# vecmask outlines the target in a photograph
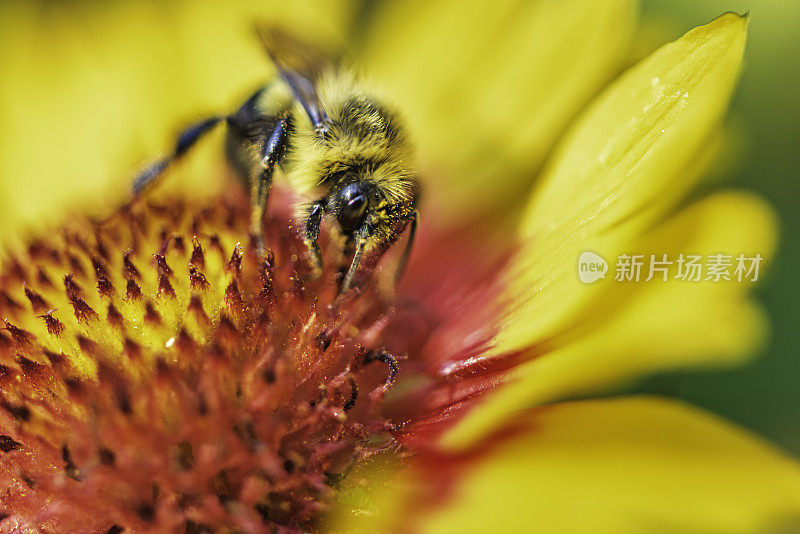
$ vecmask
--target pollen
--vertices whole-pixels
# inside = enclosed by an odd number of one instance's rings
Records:
[[[266,219],[263,226],[268,253],[257,256],[248,239],[249,211],[246,200],[236,197],[203,206],[175,198],[158,204],[139,201],[104,221],[74,220],[6,259],[0,281],[0,524],[65,532],[268,530],[278,528],[315,530],[317,520],[335,498],[336,483],[353,463],[390,444],[393,422],[381,414],[380,405],[394,383],[400,355],[389,353],[376,333],[392,311],[370,288],[338,295],[341,273],[333,268],[312,279],[303,245],[285,218]]]

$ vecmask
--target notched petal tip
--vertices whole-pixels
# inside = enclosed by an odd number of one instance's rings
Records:
[[[681,178],[723,116],[741,65],[746,36],[747,18],[728,12],[708,24],[689,31],[679,40],[666,44],[618,78],[578,118],[556,151],[529,203],[519,225],[520,248],[509,283],[509,299],[513,306],[506,327],[498,337],[497,352],[523,349],[555,333],[581,305],[590,293],[580,284],[564,282],[574,278],[574,264],[581,251],[594,249],[601,240],[617,246],[635,237],[678,202],[691,184]]]
[[[746,29],[749,23],[750,19],[750,14],[749,10],[741,14],[731,11],[726,12],[720,15],[716,18],[711,21],[708,25],[716,23],[735,23],[739,22],[743,23]]]

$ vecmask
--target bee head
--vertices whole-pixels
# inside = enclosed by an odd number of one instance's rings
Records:
[[[337,213],[337,219],[343,230],[349,233],[354,231],[359,227],[363,220],[369,203],[368,197],[361,183],[357,182],[353,182],[346,185],[340,189],[336,196]]]

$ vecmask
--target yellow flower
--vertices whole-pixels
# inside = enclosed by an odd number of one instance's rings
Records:
[[[10,50],[0,101],[9,114],[0,142],[16,148],[31,122],[60,158],[43,158],[22,149],[1,158],[4,230],[74,207],[85,192],[116,182],[127,165],[125,123],[142,128],[139,157],[162,148],[175,115],[229,102],[231,90],[245,94],[263,76],[260,52],[238,30],[267,15],[335,34],[355,33],[357,61],[405,113],[419,148],[419,173],[427,188],[422,235],[397,298],[388,303],[372,285],[342,301],[335,300],[336,272],[311,281],[279,193],[263,226],[272,255],[259,259],[246,242],[247,209],[240,191],[219,192],[227,183],[217,159],[200,155],[173,174],[173,189],[97,222],[79,216],[13,254],[0,275],[0,445],[0,527],[14,531],[203,531],[331,528],[336,531],[749,532],[780,530],[800,517],[800,465],[757,438],[697,410],[659,397],[587,400],[645,374],[687,366],[743,362],[764,335],[766,322],[743,280],[621,282],[611,276],[586,285],[575,275],[579,256],[588,251],[603,257],[739,254],[769,258],[775,245],[775,221],[770,207],[746,192],[720,192],[684,206],[684,198],[713,161],[707,151],[739,75],[748,19],[728,13],[656,51],[606,85],[622,69],[636,8],[628,0],[543,2],[379,2],[360,12],[354,4],[304,4],[269,13],[258,3],[179,2],[166,8],[124,2],[54,19],[13,3],[0,33],[0,50]],[[77,61],[81,38],[72,22],[84,21],[108,47],[96,59]],[[70,133],[40,128],[49,107],[74,104],[77,115]],[[40,84],[41,70],[68,78],[73,93],[50,96]],[[127,66],[156,62],[160,77],[134,76]],[[183,62],[170,55],[186,43],[207,55]],[[38,184],[69,184],[27,193],[21,175]],[[548,156],[530,194],[531,177]],[[21,43],[36,47],[33,63]],[[405,355],[396,368],[388,354]],[[330,265],[336,251],[323,244]]]

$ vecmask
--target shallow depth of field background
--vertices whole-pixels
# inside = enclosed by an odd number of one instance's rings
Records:
[[[20,1],[0,0],[0,247],[14,242],[19,233],[57,220],[65,207],[72,212],[95,208],[102,199],[108,206],[122,198],[131,170],[169,145],[176,126],[195,116],[233,106],[272,71],[242,21],[259,12],[263,2],[230,2],[231,8],[222,12],[215,2],[168,2]],[[751,13],[745,68],[729,116],[725,150],[713,179],[757,191],[772,202],[781,220],[781,247],[757,293],[770,312],[774,333],[762,356],[744,368],[710,373],[681,373],[649,379],[634,390],[671,395],[688,400],[750,428],[800,457],[800,312],[800,216],[800,102],[800,3],[793,0],[644,0],[633,60],[728,10]],[[189,171],[174,177],[177,182],[196,169],[219,164],[219,152],[210,141],[187,164]],[[325,2],[333,26],[355,8],[352,1]],[[144,14],[158,22],[145,29],[135,23]],[[213,195],[219,184],[198,184],[205,194]]]
[[[743,368],[706,374],[684,374],[663,379],[660,384],[668,392],[721,414],[766,436],[795,454],[800,454],[800,303],[800,144],[800,2],[759,0],[743,1],[708,0],[703,2],[664,0],[644,3],[644,19],[668,20],[682,32],[725,11],[747,12],[751,14],[744,70],[732,103],[730,117],[742,139],[731,142],[731,149],[722,165],[725,183],[751,189],[768,198],[778,213],[781,223],[780,247],[758,294],[766,305],[772,321],[773,335],[762,356]]]

